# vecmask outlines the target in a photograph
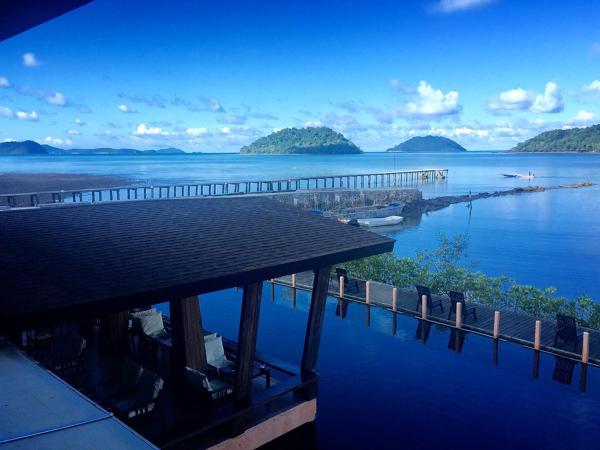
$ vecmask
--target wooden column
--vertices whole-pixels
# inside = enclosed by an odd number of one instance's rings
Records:
[[[171,363],[174,376],[183,375],[186,366],[199,371],[205,372],[207,368],[207,364],[199,302],[197,295],[192,297],[178,299],[170,301],[170,306],[172,342]]]
[[[250,398],[253,364],[255,355],[258,330],[259,314],[262,289],[263,282],[247,284],[243,288],[243,294],[238,341],[238,352],[236,366],[234,398],[238,405],[243,406]]]
[[[305,338],[301,367],[302,373],[313,373],[316,367],[325,312],[326,299],[328,294],[331,267],[327,266],[315,270],[311,301]]]
[[[115,352],[122,353],[126,353],[128,349],[128,311],[124,311],[118,313],[110,314],[101,318],[100,327],[100,340],[102,348]]]

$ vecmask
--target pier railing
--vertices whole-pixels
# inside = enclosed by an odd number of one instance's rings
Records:
[[[448,169],[420,169],[418,170],[360,174],[319,176],[271,180],[239,181],[228,181],[205,183],[164,184],[150,185],[132,185],[115,187],[7,194],[0,194],[0,207],[33,207],[42,204],[65,203],[92,203],[110,201],[169,198],[218,196],[231,195],[288,192],[330,189],[376,189],[411,186],[446,179],[448,175]]]

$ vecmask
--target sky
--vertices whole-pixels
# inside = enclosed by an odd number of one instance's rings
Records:
[[[414,136],[432,134],[453,138],[470,150],[503,150],[548,129],[588,126],[600,121],[600,9],[593,1],[505,0],[430,0],[191,2],[97,0],[85,6],[0,43],[0,141],[29,139],[64,148],[120,147],[145,149],[175,147],[188,151],[234,152],[257,138],[286,127],[327,126],[339,131],[366,151],[382,151]]]

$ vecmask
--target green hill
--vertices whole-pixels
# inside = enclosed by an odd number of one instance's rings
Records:
[[[387,150],[389,152],[436,153],[459,152],[463,152],[467,151],[466,149],[456,142],[448,138],[428,135],[429,136],[424,136],[414,137],[398,145]]]
[[[353,154],[362,153],[359,147],[347,139],[340,133],[338,133],[327,127],[309,127],[305,128],[287,128],[270,134],[270,135],[260,138],[250,145],[241,148],[240,153],[245,154]]]
[[[590,152],[600,152],[600,124],[583,128],[561,129],[544,132],[519,144],[510,151],[516,152],[579,152],[583,153]]]
[[[179,149],[172,148],[153,150],[141,150],[122,148],[118,149],[108,148],[76,149],[62,149],[47,145],[43,145],[30,140],[20,142],[14,141],[0,143],[0,155],[66,155],[70,154],[79,155],[100,155],[104,154],[117,155],[157,154],[181,154],[186,152]]]

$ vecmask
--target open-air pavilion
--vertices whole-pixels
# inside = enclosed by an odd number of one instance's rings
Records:
[[[0,212],[1,274],[0,321],[3,335],[41,360],[57,346],[49,344],[36,353],[36,332],[68,328],[85,337],[84,369],[62,377],[95,401],[94,379],[106,377],[102,372],[107,358],[121,366],[130,358],[151,369],[164,384],[161,395],[152,399],[152,409],[117,415],[140,434],[161,447],[178,448],[236,445],[256,446],[269,441],[315,418],[318,375],[315,370],[332,265],[393,250],[391,239],[293,208],[259,196],[229,198],[149,200],[87,205],[61,205]],[[311,270],[315,275],[301,361],[291,365],[256,352],[262,287],[265,280]],[[215,335],[203,329],[199,295],[236,287],[243,289],[238,342],[223,342],[230,367],[225,370],[211,370],[207,340]],[[167,302],[170,308],[161,337],[144,336],[154,343],[151,358],[141,356],[133,322],[151,306]],[[208,384],[190,383],[190,373],[205,376]],[[201,395],[203,388],[213,394],[215,384],[222,387],[217,395]],[[48,367],[55,368],[53,359]]]

